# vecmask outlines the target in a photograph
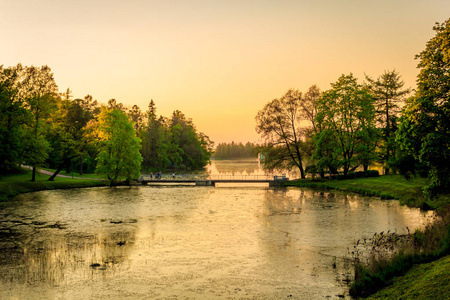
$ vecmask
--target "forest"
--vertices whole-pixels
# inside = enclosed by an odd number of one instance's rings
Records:
[[[213,151],[213,145],[208,136],[197,130],[192,120],[185,116],[181,111],[175,110],[171,117],[157,116],[155,102],[151,100],[147,111],[143,112],[136,104],[129,108],[113,99],[109,100],[107,104],[101,104],[89,94],[82,99],[72,99],[71,91],[67,89],[65,93],[59,93],[53,74],[48,66],[36,67],[18,65],[9,67],[0,66],[0,170],[6,172],[16,169],[20,165],[30,165],[33,171],[31,181],[35,181],[36,167],[45,167],[57,170],[49,180],[54,180],[55,176],[63,170],[69,172],[75,169],[81,174],[85,172],[97,172],[106,174],[112,185],[123,179],[129,181],[138,177],[141,170],[154,171],[168,169],[191,169],[202,168],[208,163]]]
[[[212,158],[219,159],[235,159],[248,158],[252,158],[256,159],[258,151],[258,145],[254,144],[255,143],[247,142],[246,144],[240,143],[235,143],[234,141],[231,143],[220,143],[216,146],[215,151]]]

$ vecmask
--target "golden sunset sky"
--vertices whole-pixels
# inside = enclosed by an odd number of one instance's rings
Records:
[[[169,117],[174,110],[180,110],[192,119],[198,130],[208,135],[215,142],[258,142],[258,136],[255,131],[255,115],[268,101],[281,96],[291,87],[304,91],[315,83],[324,91],[343,74],[353,73],[362,82],[365,74],[376,78],[386,70],[396,69],[404,79],[406,87],[414,87],[418,70],[414,56],[423,50],[427,41],[435,34],[432,28],[436,22],[442,22],[450,17],[450,0],[319,0],[233,1],[193,0],[189,1],[115,0],[0,0],[0,65],[13,66],[20,62],[25,65],[50,65],[61,93],[70,87],[75,98],[81,98],[90,93],[97,101],[105,103],[112,98],[128,106],[136,104],[145,112],[151,98],[156,102],[158,114]]]

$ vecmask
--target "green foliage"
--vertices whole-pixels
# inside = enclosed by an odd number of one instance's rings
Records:
[[[357,83],[357,79],[352,74],[341,76],[336,83],[332,84],[332,89],[324,92],[321,98],[316,102],[318,113],[316,117],[316,121],[320,130],[315,137],[315,148],[314,158],[317,162],[318,166],[324,169],[326,166],[331,172],[342,167],[344,177],[347,177],[348,172],[353,169],[362,164],[366,168],[375,158],[375,149],[377,137],[377,132],[374,121],[375,113],[372,96],[366,88]]]
[[[385,71],[381,76],[374,80],[368,76],[366,76],[369,85],[367,85],[375,99],[375,106],[378,126],[382,129],[381,133],[382,137],[382,143],[378,145],[379,158],[385,167],[385,174],[389,173],[389,164],[396,159],[396,149],[398,148],[395,143],[395,132],[397,128],[397,120],[400,114],[400,110],[405,100],[404,97],[411,91],[408,89],[402,90],[404,85],[404,81],[402,81],[399,73],[394,70],[392,71]]]
[[[128,181],[139,178],[140,173],[140,168],[142,160],[142,156],[139,152],[140,146],[140,138],[136,137],[136,133],[131,123],[125,113],[117,109],[110,109],[104,108],[99,115],[98,134],[101,141],[100,151],[97,157],[97,173],[105,173],[110,182],[111,187],[116,185],[118,180],[122,178]]]
[[[0,174],[0,201],[5,201],[9,198],[19,194],[43,190],[61,189],[86,187],[105,186],[105,182],[98,180],[81,179],[61,178],[57,181],[48,181],[49,176],[38,173],[35,182],[30,182],[29,178],[31,173],[29,170],[19,169],[19,170],[5,174]]]
[[[196,169],[203,168],[208,163],[212,153],[212,143],[206,135],[197,131],[191,119],[188,119],[181,111],[174,111],[171,119],[167,119],[163,117],[156,118],[156,107],[152,99],[147,112],[148,120],[147,124],[140,132],[143,146],[141,150],[143,158],[143,165],[144,169],[157,171],[171,167],[176,168],[185,167],[183,168]]]
[[[266,104],[263,109],[259,111],[256,117],[256,130],[264,140],[265,144],[261,149],[265,156],[264,167],[269,170],[296,167],[300,172],[301,178],[305,178],[304,164],[303,160],[312,155],[311,146],[311,138],[316,129],[315,119],[316,111],[316,107],[315,103],[320,96],[320,90],[315,86],[311,86],[305,97],[300,91],[291,89],[287,91],[285,95],[279,99],[275,99]]]
[[[23,100],[18,96],[19,92],[18,87],[23,69],[23,68],[20,64],[16,67],[4,68],[0,65],[0,169],[5,170],[15,169],[20,162],[23,149],[23,125],[28,116],[28,111],[25,109]]]
[[[372,238],[371,253],[370,257],[366,263],[362,263],[359,257],[359,253],[355,258],[355,278],[350,288],[350,293],[352,296],[365,297],[388,285],[394,277],[402,275],[411,268],[414,264],[430,262],[443,256],[450,254],[450,225],[448,221],[450,216],[450,205],[440,210],[440,216],[432,224],[428,225],[422,230],[416,230],[414,234],[403,237],[394,234],[390,235],[381,233],[380,235],[376,235]],[[381,249],[391,249],[387,252]]]
[[[449,286],[450,274],[448,271],[450,268],[450,256],[447,256],[431,263],[417,265],[413,266],[403,277],[394,278],[392,285],[367,298],[368,299],[412,299],[417,300],[440,299],[446,299],[450,298]]]
[[[397,137],[402,149],[427,168],[429,173],[430,183],[424,191],[430,198],[450,189],[450,74],[450,19],[435,26],[436,35],[428,42],[425,49],[417,57],[420,61],[418,65],[420,71],[417,82],[418,88],[415,96],[409,98],[403,111]]]
[[[213,156],[217,159],[227,159],[248,158],[256,158],[257,152],[257,145],[252,143],[248,142],[244,145],[243,143],[237,143],[231,142],[233,143],[221,143],[216,147],[215,152]]]

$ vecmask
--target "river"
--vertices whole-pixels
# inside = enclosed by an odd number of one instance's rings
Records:
[[[265,185],[224,185],[213,187],[178,186],[150,186],[111,188],[94,188],[46,191],[20,195],[7,202],[0,203],[0,299],[269,299],[336,299],[348,295],[347,281],[351,279],[352,271],[347,259],[351,257],[349,250],[358,239],[371,237],[374,233],[388,230],[406,234],[406,226],[413,230],[424,225],[428,221],[429,214],[399,205],[397,201],[389,201],[349,194],[296,188],[270,188]],[[258,174],[262,172],[256,161],[245,162],[213,161],[207,172],[221,174]]]

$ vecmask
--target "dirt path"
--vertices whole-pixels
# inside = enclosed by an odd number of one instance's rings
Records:
[[[57,177],[63,177],[68,178],[79,179],[96,180],[105,181],[105,179],[94,178],[78,177],[73,176],[69,175],[64,175],[58,174]],[[42,174],[49,175],[50,177],[54,173],[46,170],[41,169],[37,169],[38,172]],[[31,166],[23,165],[21,167],[32,170],[32,168]]]

